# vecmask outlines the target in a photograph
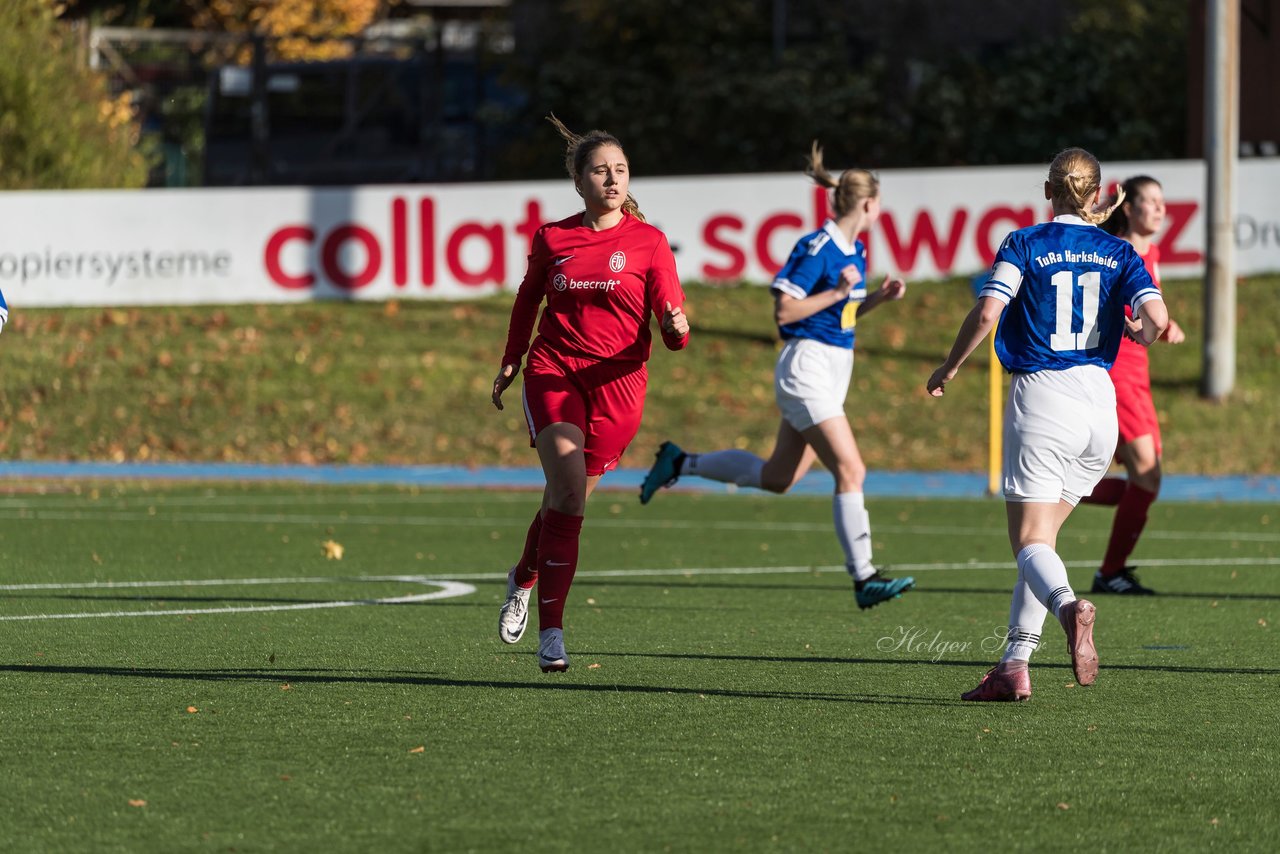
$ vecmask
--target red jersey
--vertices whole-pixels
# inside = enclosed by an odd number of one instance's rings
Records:
[[[650,314],[661,319],[668,301],[674,308],[683,306],[684,295],[677,276],[674,257],[664,233],[627,213],[615,227],[599,231],[583,226],[581,213],[541,227],[534,236],[527,270],[513,305],[503,364],[519,364],[526,351],[540,304],[547,300],[538,329],[538,342],[562,355],[597,360],[647,361],[651,352]],[[662,331],[664,343],[671,351],[684,348],[688,336],[677,337]]]
[[[1149,357],[1147,348],[1123,336],[1115,361],[1110,371],[1113,381],[1131,380],[1144,386],[1148,383],[1149,369]],[[1160,280],[1158,271],[1159,251],[1158,246],[1152,241],[1146,254],[1138,254],[1156,287],[1160,288]],[[1131,318],[1133,313],[1127,304],[1125,308],[1126,317]]]

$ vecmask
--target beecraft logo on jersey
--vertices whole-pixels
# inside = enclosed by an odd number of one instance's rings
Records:
[[[507,242],[512,234],[522,237],[527,247],[536,231],[546,220],[538,200],[526,201],[522,219],[509,227],[500,222],[459,221],[447,234],[437,234],[436,200],[428,195],[417,200],[416,223],[411,223],[408,199],[397,195],[391,199],[389,217],[382,230],[363,222],[338,223],[322,233],[308,224],[286,224],[272,231],[265,242],[262,258],[268,279],[285,290],[312,288],[322,281],[345,290],[355,290],[371,284],[383,273],[385,260],[389,258],[391,284],[402,289],[412,284],[428,288],[438,284],[437,266],[442,243],[446,277],[466,287],[502,286],[508,281]],[[411,257],[418,262],[411,276]]]
[[[618,273],[624,269],[626,262],[625,252],[617,251],[611,256],[609,265],[612,272]]]
[[[567,285],[568,290],[600,290],[612,292],[622,282],[618,279],[598,280],[585,280],[569,279]],[[564,289],[557,284],[558,291]],[[564,276],[557,276],[558,280]]]
[[[558,273],[553,278],[552,284],[556,291],[562,292],[566,289],[568,282],[567,277],[562,273]]]

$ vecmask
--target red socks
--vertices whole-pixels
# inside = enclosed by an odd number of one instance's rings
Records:
[[[1120,499],[1114,520],[1110,539],[1101,568],[1101,574],[1105,577],[1112,577],[1122,572],[1147,521],[1149,508],[1158,495],[1130,483]]]
[[[1099,482],[1091,494],[1081,499],[1081,503],[1093,504],[1109,506],[1115,506],[1120,503],[1128,485],[1127,479],[1116,477],[1106,477]]]
[[[563,614],[565,602],[576,570],[583,517],[570,515],[548,508],[542,514],[542,528],[537,547],[539,583],[537,593],[540,631],[551,628],[563,628]]]
[[[538,545],[543,526],[541,508],[535,515],[527,533],[523,552],[515,568],[515,582],[521,589],[528,589],[534,586],[538,577]]]

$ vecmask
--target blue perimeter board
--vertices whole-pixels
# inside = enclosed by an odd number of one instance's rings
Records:
[[[326,485],[388,485],[431,487],[508,489],[541,489],[544,483],[540,468],[472,468],[443,466],[307,465],[213,463],[6,462],[0,460],[0,479],[17,480],[46,479],[81,479],[298,482]],[[979,473],[869,471],[864,490],[869,497],[945,498],[974,498],[987,496],[987,476]],[[1164,475],[1160,499],[1166,501],[1245,502],[1280,503],[1280,477]],[[638,490],[646,472],[635,469],[619,469],[605,475],[599,487],[613,491]],[[797,484],[790,494],[823,495],[831,493],[831,477],[825,472],[811,472]],[[723,493],[737,491],[734,487],[693,477],[681,481],[673,488],[679,491]]]

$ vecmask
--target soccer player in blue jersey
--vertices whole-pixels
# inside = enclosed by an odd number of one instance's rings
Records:
[[[1161,336],[1169,320],[1160,292],[1132,245],[1097,228],[1116,206],[1098,211],[1102,179],[1097,159],[1081,148],[1061,151],[1050,166],[1045,192],[1055,215],[1052,221],[1011,232],[1000,248],[992,270],[945,361],[927,380],[929,394],[940,397],[962,364],[997,322],[996,351],[1002,365],[1014,375],[1004,421],[1003,489],[1006,502],[1009,539],[1018,564],[1004,656],[963,699],[978,701],[1027,700],[1031,695],[1028,661],[1039,642],[1044,618],[1052,610],[1065,631],[1076,682],[1088,686],[1097,678],[1098,658],[1093,639],[1095,605],[1075,597],[1056,547],[1057,533],[1077,503],[1090,493],[1106,472],[1117,443],[1116,397],[1109,373],[1124,334],[1146,347]]]
[[[694,454],[686,452],[672,442],[663,442],[641,488],[640,501],[647,504],[660,487],[669,486],[682,476],[692,476],[784,494],[808,472],[816,457],[835,476],[834,523],[860,609],[899,596],[914,585],[913,578],[887,578],[872,562],[871,534],[862,490],[867,471],[843,407],[851,378],[856,322],[879,305],[905,296],[905,281],[887,276],[875,292],[866,287],[866,248],[856,236],[874,224],[880,213],[879,179],[867,170],[849,169],[837,180],[824,169],[822,149],[814,142],[805,175],[830,191],[834,216],[821,229],[801,238],[772,283],[775,320],[784,343],[775,368],[775,396],[782,415],[774,449],[768,461],[744,450],[733,449]]]
[[[0,291],[0,331],[2,331],[4,325],[8,319],[8,307],[3,295]]]

